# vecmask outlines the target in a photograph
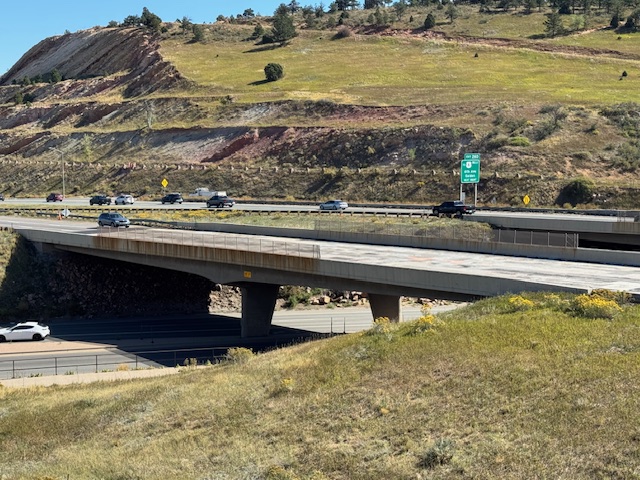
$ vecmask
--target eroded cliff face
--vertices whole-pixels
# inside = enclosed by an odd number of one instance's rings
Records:
[[[158,51],[158,40],[152,35],[139,28],[103,28],[97,27],[72,34],[67,34],[46,39],[34,46],[5,74],[0,79],[0,86],[9,86],[26,78],[33,79],[39,76],[45,77],[56,69],[68,81],[51,84],[47,83],[39,83],[27,89],[15,87],[0,90],[0,101],[5,103],[11,100],[17,90],[33,95],[38,102],[66,100],[75,98],[92,96],[110,90],[121,89],[126,97],[138,96],[174,86],[185,81],[178,71],[170,64],[164,61]]]

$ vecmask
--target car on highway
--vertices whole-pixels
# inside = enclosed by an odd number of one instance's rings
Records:
[[[0,328],[0,342],[12,341],[31,340],[39,341],[50,335],[50,328],[47,326],[34,321],[26,321],[28,322],[23,322],[7,327]]]
[[[348,208],[348,203],[344,201],[340,200],[330,200],[323,203],[319,206],[320,210],[344,210]]]
[[[116,198],[114,203],[117,205],[132,205],[135,201],[134,197],[131,195],[125,194],[121,194]]]
[[[4,201],[5,199],[4,195],[0,193],[0,201]]]
[[[117,227],[123,226],[127,228],[130,226],[130,220],[121,214],[116,212],[104,212],[99,215],[98,220],[98,225],[102,227],[102,226],[106,226]]]
[[[181,204],[183,203],[183,199],[181,194],[179,193],[169,193],[162,198],[161,201],[162,204],[168,203],[172,204],[176,203]]]
[[[213,195],[207,200],[206,204],[207,208],[215,207],[218,208],[232,207],[235,205],[235,201],[231,198],[225,195]]]
[[[475,207],[471,205],[465,205],[463,201],[458,200],[454,201],[448,201],[444,202],[439,205],[432,208],[432,212],[434,216],[446,215],[462,217],[465,214],[473,214],[475,211]]]
[[[111,203],[111,198],[105,195],[96,195],[92,197],[91,196],[90,202],[89,200],[90,205],[110,205]]]
[[[64,199],[63,195],[59,193],[51,193],[46,197],[46,201],[49,202],[63,201]]]

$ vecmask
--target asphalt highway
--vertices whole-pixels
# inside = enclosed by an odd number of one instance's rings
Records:
[[[223,355],[232,347],[252,348],[257,351],[283,346],[329,334],[353,333],[370,328],[373,322],[371,311],[366,307],[347,307],[334,309],[324,308],[275,312],[270,338],[248,339],[240,337],[239,313],[220,315],[204,315],[122,318],[55,319],[47,322],[52,330],[52,336],[41,342],[16,342],[0,344],[0,380],[23,377],[91,373],[116,370],[124,367],[130,370],[145,368],[171,367],[184,364],[185,359],[198,358],[201,363]],[[403,308],[403,322],[420,317],[421,308],[412,306]],[[434,306],[432,312],[437,313],[459,307],[461,303]]]

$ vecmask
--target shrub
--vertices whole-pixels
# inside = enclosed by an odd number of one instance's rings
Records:
[[[275,385],[271,395],[273,397],[283,395],[293,391],[295,384],[294,378],[288,377],[282,379]]]
[[[280,79],[284,76],[284,71],[283,67],[279,64],[275,63],[270,63],[265,66],[264,71],[267,81],[276,81]]]
[[[595,185],[593,181],[585,178],[579,178],[572,181],[561,189],[559,196],[556,200],[556,204],[561,205],[569,202],[574,207],[578,204],[584,204],[592,201],[594,192]]]
[[[339,39],[346,38],[353,36],[353,34],[352,30],[348,27],[343,25],[339,27],[335,35],[334,36],[335,39]]]
[[[432,28],[436,26],[436,22],[435,17],[432,13],[429,13],[426,18],[424,22],[424,28],[427,30]]]
[[[615,124],[623,129],[626,136],[633,137],[637,137],[640,133],[640,105],[634,102],[630,102],[606,107],[602,109],[601,113]]]
[[[508,144],[509,140],[508,136],[502,135],[496,135],[496,136],[488,139],[486,145],[486,150],[493,150],[498,149]]]
[[[392,323],[388,317],[379,317],[374,320],[373,327],[367,331],[367,334],[373,336],[385,336],[389,341],[392,336]]]
[[[415,320],[409,323],[408,330],[409,335],[415,336],[423,334],[427,332],[433,332],[434,328],[436,325],[436,319],[433,315],[429,314],[423,314],[422,316]]]
[[[432,447],[428,449],[419,461],[419,466],[428,469],[432,469],[437,466],[450,463],[455,451],[455,443],[449,439],[437,439]]]
[[[525,298],[520,295],[513,295],[508,298],[508,302],[510,309],[512,312],[528,310],[532,309],[536,305],[533,301]]]
[[[307,287],[299,286],[281,286],[278,295],[281,298],[285,299],[287,306],[293,308],[300,304],[307,304],[314,294],[320,293],[319,291],[311,289]]]
[[[198,362],[197,358],[185,358],[183,365],[186,367],[193,368],[197,367]]]
[[[227,360],[233,363],[239,364],[243,364],[248,362],[252,358],[254,354],[252,349],[241,347],[236,347],[228,349],[226,356]]]
[[[267,480],[297,480],[299,477],[292,472],[279,465],[270,465],[267,469],[263,477]]]
[[[253,33],[249,38],[253,40],[257,39],[264,35],[265,34],[265,30],[263,26],[259,23],[255,26]]]
[[[517,137],[513,137],[509,138],[508,144],[511,146],[527,147],[531,145],[531,144],[530,140],[526,137],[518,136]]]
[[[611,319],[622,310],[616,301],[607,299],[597,295],[582,294],[575,297],[575,298],[572,304],[572,309],[576,314],[586,318],[600,318]]]
[[[622,305],[631,302],[631,295],[627,292],[614,291],[606,289],[594,289],[591,293],[592,296],[597,296],[607,300],[615,301],[618,305]]]

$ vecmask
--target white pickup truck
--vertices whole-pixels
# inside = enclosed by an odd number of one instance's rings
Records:
[[[226,196],[226,192],[224,191],[214,191],[204,187],[199,187],[201,188],[196,188],[193,192],[189,194],[189,197],[203,197],[210,198],[210,197],[215,195],[222,196]]]

